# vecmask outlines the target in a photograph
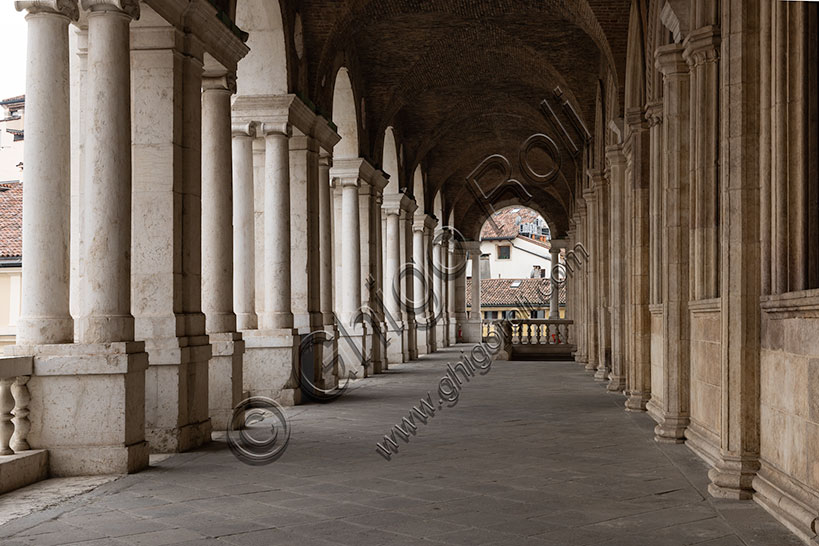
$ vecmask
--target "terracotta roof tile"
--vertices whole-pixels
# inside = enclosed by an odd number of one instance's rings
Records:
[[[0,184],[0,257],[20,257],[22,253],[22,210],[23,188],[21,182],[9,182]]]
[[[483,227],[481,233],[481,239],[511,239],[516,237],[519,232],[519,223],[515,220],[520,217],[522,223],[533,223],[540,215],[529,208],[516,208],[504,209],[492,215],[491,220],[486,222]]]
[[[525,304],[539,306],[549,306],[550,280],[545,278],[535,279],[481,279],[481,304],[488,307],[521,305]],[[566,304],[566,289],[565,285],[560,288],[560,304]],[[466,293],[470,295],[472,279],[467,279]],[[471,299],[467,296],[467,307],[470,307]],[[521,283],[517,288],[513,288],[512,283]]]

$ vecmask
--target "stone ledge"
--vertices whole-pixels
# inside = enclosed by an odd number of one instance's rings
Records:
[[[762,311],[767,314],[776,319],[789,318],[819,318],[819,289],[812,289],[781,294],[762,296],[760,299],[760,306]]]
[[[5,456],[0,456],[0,494],[8,492],[42,480],[48,477],[48,452],[44,450],[27,450],[13,455]]]
[[[694,300],[688,302],[689,311],[693,314],[701,314],[718,313],[721,309],[721,298],[713,298],[711,299]]]

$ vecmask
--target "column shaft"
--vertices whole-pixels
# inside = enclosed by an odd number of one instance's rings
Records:
[[[256,329],[258,325],[255,303],[255,246],[253,168],[253,138],[255,134],[255,126],[247,124],[243,127],[236,127],[233,132],[232,153],[233,177],[233,288],[234,306],[238,330]]]
[[[131,130],[129,15],[120,11],[91,11],[88,16],[89,39],[88,56],[88,97],[95,97],[88,106],[90,132],[86,136],[87,181],[84,190],[84,245],[86,268],[82,291],[84,302],[79,334],[81,343],[98,343],[134,340],[134,320],[131,315],[130,294],[131,204]]]
[[[62,12],[31,7],[26,19],[28,25],[27,50],[25,138],[24,162],[26,166],[23,205],[22,246],[23,264],[21,314],[18,324],[17,345],[28,345],[72,342],[74,333],[69,308],[70,155],[68,22],[77,17],[77,5],[66,2]]]
[[[342,319],[348,326],[361,304],[361,265],[360,242],[360,225],[358,195],[359,181],[355,179],[342,180],[342,276],[341,280],[342,292],[341,304]]]
[[[330,154],[322,150],[319,159],[319,222],[320,282],[320,308],[325,326],[330,326],[334,324],[333,311],[333,264],[332,247],[333,237],[332,228],[330,176],[329,172],[332,161]]]
[[[550,253],[550,298],[549,319],[556,319],[560,318],[559,313],[559,289],[557,276],[559,271],[558,265],[559,263],[559,255],[560,249],[553,244],[549,251]]]
[[[266,132],[264,208],[264,288],[265,304],[260,327],[267,329],[285,329],[293,327],[293,316],[291,308],[290,213],[290,180],[288,134],[289,128],[282,128]]]
[[[207,79],[202,96],[202,308],[206,315],[207,333],[236,331],[236,317],[233,311],[233,232],[232,209],[232,171],[230,99],[231,91],[227,77]]]

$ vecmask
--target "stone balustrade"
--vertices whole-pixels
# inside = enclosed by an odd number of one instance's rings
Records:
[[[505,352],[510,360],[536,358],[546,359],[555,356],[570,356],[575,349],[573,329],[574,320],[566,319],[504,319],[498,320],[484,321],[482,325],[483,340],[487,340],[490,335],[495,334],[502,340]]]
[[[33,373],[33,357],[0,356],[0,494],[16,489],[43,479],[48,475],[48,453],[44,450],[31,449],[28,442],[28,434],[31,427],[29,416],[29,405],[31,398],[27,385]]]
[[[11,455],[30,449],[27,440],[27,436],[30,429],[29,408],[30,396],[27,385],[32,373],[33,359],[29,357],[0,357],[0,455]]]

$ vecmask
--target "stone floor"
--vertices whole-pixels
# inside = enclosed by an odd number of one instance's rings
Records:
[[[754,503],[716,500],[706,495],[706,467],[683,446],[658,446],[652,439],[653,422],[647,415],[622,412],[623,397],[607,393],[578,366],[568,362],[495,362],[489,372],[464,385],[457,405],[436,410],[435,415],[388,461],[377,454],[375,444],[429,391],[437,402],[437,385],[447,361],[457,355],[452,349],[357,383],[344,396],[330,404],[287,408],[293,432],[287,451],[278,461],[266,466],[249,466],[236,461],[224,443],[214,442],[207,449],[166,458],[147,471],[115,480],[68,500],[0,526],[0,542],[3,546],[76,544],[101,545],[381,545],[451,544],[456,545],[634,545],[785,546],[802,544]]]

